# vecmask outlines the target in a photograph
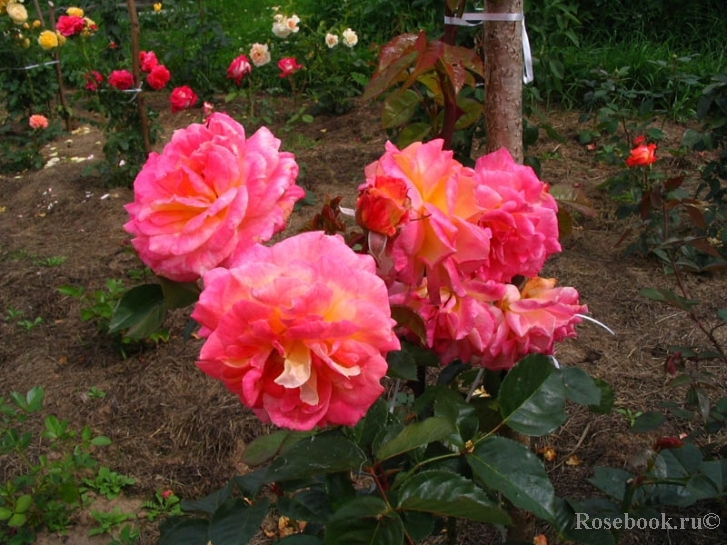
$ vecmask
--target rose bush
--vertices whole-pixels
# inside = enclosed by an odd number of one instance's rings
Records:
[[[264,127],[248,138],[241,125],[225,114],[214,113],[202,124],[194,124],[176,132],[161,154],[152,153],[134,183],[134,202],[126,206],[130,219],[124,228],[136,237],[131,241],[143,261],[159,275],[178,281],[195,281],[213,268],[231,264],[247,249],[256,243],[266,241],[283,228],[294,204],[305,192],[294,183],[299,171],[292,153],[278,151],[280,142]]]

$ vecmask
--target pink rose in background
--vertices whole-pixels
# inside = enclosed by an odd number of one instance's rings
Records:
[[[150,51],[149,52],[141,51],[139,54],[139,58],[140,66],[141,70],[148,73],[152,71],[158,64],[158,60],[154,52]]]
[[[319,231],[300,234],[269,247],[258,245],[251,248],[229,269],[217,268],[204,275],[204,289],[191,316],[202,325],[200,335],[207,338],[197,364],[205,373],[220,380],[264,421],[271,421],[278,426],[300,430],[329,425],[354,425],[383,391],[380,381],[387,371],[386,352],[400,349],[400,344],[392,329],[395,323],[391,318],[386,285],[376,274],[373,257],[354,253],[340,237],[328,236]]]
[[[60,34],[66,37],[70,37],[81,33],[84,29],[86,25],[86,21],[81,17],[77,16],[61,15],[57,21],[56,28]]]
[[[34,129],[46,129],[49,125],[48,119],[43,115],[39,114],[35,114],[30,116],[29,121],[29,126]]]
[[[169,71],[164,65],[158,64],[149,72],[146,78],[147,83],[155,90],[159,90],[163,88],[169,81],[171,76]]]
[[[242,126],[226,114],[214,113],[202,124],[193,124],[185,129],[177,130],[161,154],[152,153],[134,182],[134,202],[125,207],[131,218],[123,227],[134,236],[132,243],[143,262],[157,274],[176,281],[194,281],[216,266],[227,266],[255,243],[269,240],[276,233],[283,229],[296,201],[304,195],[303,189],[294,184],[298,174],[298,166],[292,153],[279,151],[280,143],[265,126],[247,139]]]
[[[475,184],[473,170],[465,167],[453,158],[453,152],[443,149],[443,140],[437,139],[426,143],[416,142],[401,151],[387,141],[385,155],[365,168],[366,182],[359,187],[359,192],[375,186],[377,178],[382,176],[401,180],[407,185],[407,195],[411,202],[408,222],[402,226],[397,237],[391,240],[386,251],[390,253],[393,271],[382,271],[383,275],[412,286],[418,286],[426,275],[433,303],[438,303],[441,287],[448,287],[461,294],[461,280],[486,263],[489,250],[490,231],[475,223],[482,211],[474,198]]]
[[[485,278],[508,283],[516,274],[528,277],[536,276],[549,256],[560,251],[556,200],[547,192],[547,185],[541,181],[530,167],[516,164],[506,149],[502,149],[479,158],[475,164],[476,200],[483,210],[477,220],[478,224],[491,232],[490,249],[482,274]]]
[[[227,78],[234,80],[236,85],[240,86],[242,78],[251,72],[252,67],[246,55],[240,55],[232,61],[227,70]]]
[[[554,343],[575,336],[575,325],[581,322],[581,318],[576,314],[587,314],[587,306],[579,304],[579,293],[572,287],[555,287],[557,280],[536,277],[528,280],[522,290],[513,285],[507,284],[505,295],[497,304],[502,313],[502,317],[488,349],[488,353],[483,359],[482,365],[490,369],[510,369],[522,358],[529,354],[535,353],[549,355],[553,354]]]
[[[84,85],[84,89],[90,91],[98,91],[98,85],[103,82],[103,77],[101,73],[95,70],[93,70],[83,75],[86,82]]]
[[[205,117],[210,116],[214,109],[214,105],[209,102],[204,101],[203,106],[203,114]]]
[[[130,89],[134,86],[134,80],[133,76],[129,71],[125,70],[114,70],[109,74],[108,79],[108,84],[117,89],[122,91]]]
[[[194,106],[198,100],[197,96],[191,88],[186,85],[174,88],[170,95],[170,100],[172,113],[176,113],[183,110],[188,109]]]
[[[278,63],[278,67],[281,72],[279,75],[281,78],[290,76],[299,70],[304,67],[302,65],[297,63],[295,57],[287,57],[285,58],[281,58]]]

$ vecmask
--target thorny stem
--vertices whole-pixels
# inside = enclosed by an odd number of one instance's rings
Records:
[[[386,505],[388,510],[393,512],[395,510],[391,505],[389,501],[384,487],[380,480],[375,467],[373,467],[365,470],[373,479],[380,493],[382,498]],[[415,543],[411,537],[405,531],[405,538],[407,545],[415,545]]]
[[[727,365],[727,354],[713,333],[714,330],[711,331],[707,329],[699,318],[694,310],[691,308],[686,312],[695,324],[707,338],[720,355],[720,359]],[[669,262],[674,273],[675,278],[683,297],[690,300],[689,292],[675,258],[675,250],[671,250],[667,252],[669,258]],[[664,239],[667,240],[669,231],[668,220],[668,212],[666,199],[662,198],[662,212],[664,227]]]

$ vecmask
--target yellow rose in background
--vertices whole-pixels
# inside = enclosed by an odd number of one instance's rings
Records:
[[[23,29],[28,30],[30,29],[30,25],[26,21],[22,26]]]
[[[61,32],[56,31],[56,36],[58,40],[58,44],[59,46],[63,46],[66,42],[66,37],[61,34],[59,33]]]
[[[27,37],[22,40],[21,44],[23,48],[27,49],[29,48],[31,43],[29,37],[28,39]]]
[[[67,16],[72,16],[83,17],[84,13],[83,9],[76,7],[69,7],[66,11]]]
[[[36,20],[33,21],[32,26],[35,29],[40,28],[42,24],[41,21],[40,21],[36,19]]]
[[[160,12],[162,9],[162,4],[160,3],[155,3],[154,2],[153,7],[154,12]]]
[[[45,30],[40,33],[38,40],[39,45],[45,50],[49,50],[57,47],[59,44],[58,35],[54,32],[49,30]]]
[[[6,6],[6,11],[9,17],[12,19],[15,24],[21,25],[27,21],[28,17],[27,11],[25,7],[21,4],[17,3],[11,3]]]

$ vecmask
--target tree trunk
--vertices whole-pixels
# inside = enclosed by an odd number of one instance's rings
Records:
[[[132,71],[136,89],[141,89],[142,84],[139,57],[139,40],[140,26],[136,7],[135,0],[127,0],[127,7],[130,19],[131,28],[130,37],[132,64]],[[151,152],[151,145],[146,110],[143,93],[138,91],[135,98],[137,102],[144,148],[147,155]]]
[[[484,26],[485,72],[485,104],[484,108],[486,131],[486,151],[491,152],[503,147],[508,149],[516,162],[523,163],[522,126],[522,95],[523,73],[522,46],[522,22],[485,21]],[[523,0],[486,0],[486,13],[523,13]]]

